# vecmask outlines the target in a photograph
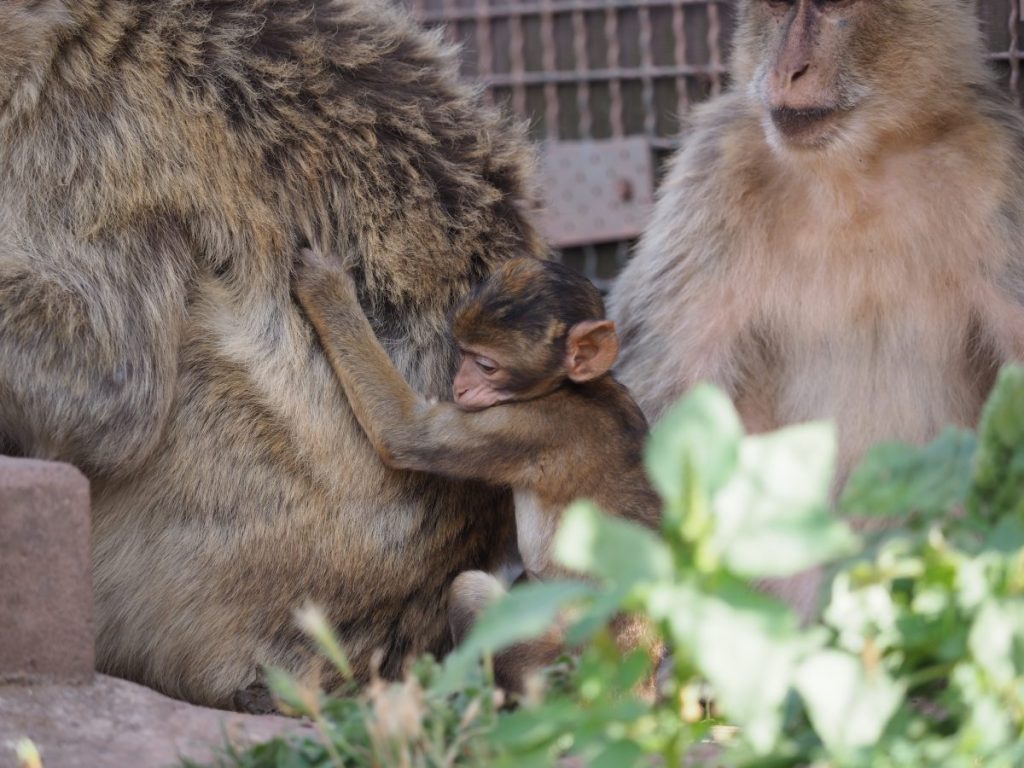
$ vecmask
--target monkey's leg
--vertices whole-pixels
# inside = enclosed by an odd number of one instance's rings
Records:
[[[91,476],[125,474],[144,460],[157,441],[170,406],[174,383],[179,331],[184,313],[184,286],[174,267],[179,258],[154,245],[142,260],[119,248],[117,243],[88,244],[67,242],[44,253],[0,252],[0,435],[22,455],[73,462]]]
[[[542,636],[533,640],[515,644],[497,653],[493,660],[495,681],[498,686],[511,693],[521,694],[525,691],[526,683],[531,674],[554,662],[565,651],[561,629],[555,626]],[[495,577],[482,571],[468,571],[460,574],[453,583],[449,595],[449,623],[455,645],[461,644],[480,615],[489,604],[505,594],[505,589]]]

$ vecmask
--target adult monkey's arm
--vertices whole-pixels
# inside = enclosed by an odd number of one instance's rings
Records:
[[[161,237],[118,236],[96,237],[85,243],[61,232],[35,236],[30,247],[0,245],[0,444],[23,455],[71,462],[91,476],[110,476],[129,471],[143,462],[158,440],[171,403],[180,330],[184,314],[183,266],[187,257],[183,242],[164,231]]]

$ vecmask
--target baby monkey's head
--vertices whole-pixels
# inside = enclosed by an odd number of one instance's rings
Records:
[[[504,262],[457,307],[451,327],[462,358],[452,387],[456,405],[466,410],[478,410],[507,401],[533,399],[552,392],[567,380],[580,383],[601,377],[609,371],[618,355],[618,341],[613,321],[605,319],[604,304],[599,292],[585,277],[560,263],[524,257]]]

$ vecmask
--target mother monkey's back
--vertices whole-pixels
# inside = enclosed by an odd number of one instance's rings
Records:
[[[395,673],[408,653],[446,648],[445,589],[457,572],[494,566],[512,530],[507,498],[488,489],[386,470],[354,421],[319,347],[289,294],[291,256],[303,242],[355,257],[365,307],[395,361],[417,388],[444,396],[453,363],[446,335],[446,313],[457,297],[501,259],[543,249],[521,212],[526,196],[526,145],[459,84],[450,54],[392,7],[353,0],[294,2],[287,0],[42,0],[0,8],[0,447],[20,454],[72,461],[86,472],[93,486],[94,560],[100,668],[198,702],[229,706],[268,663],[302,671],[310,659],[292,619],[292,610],[308,598],[324,606],[362,675],[379,647],[385,673]]]

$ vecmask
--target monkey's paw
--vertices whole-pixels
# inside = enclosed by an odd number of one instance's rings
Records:
[[[343,265],[339,260],[314,249],[305,248],[300,250],[294,264],[294,275],[293,282],[294,292],[304,304],[314,296],[321,293],[327,288],[336,298],[353,302],[358,306],[358,301],[355,281],[348,265]]]

